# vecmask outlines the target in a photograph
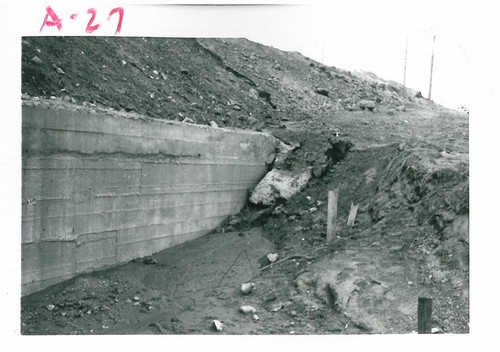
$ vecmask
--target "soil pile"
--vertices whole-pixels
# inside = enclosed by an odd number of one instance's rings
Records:
[[[114,269],[86,275],[22,299],[22,332],[26,334],[83,333],[216,333],[245,334],[406,333],[416,330],[416,306],[418,296],[434,298],[433,326],[439,332],[468,333],[469,306],[468,171],[468,115],[437,106],[414,91],[367,73],[354,73],[320,64],[297,53],[287,53],[242,39],[76,38],[23,38],[22,89],[25,104],[47,104],[123,114],[127,113],[223,127],[247,128],[270,133],[282,141],[289,154],[274,161],[273,168],[292,176],[308,171],[308,183],[291,197],[278,195],[269,202],[248,205],[205,238]],[[339,190],[337,232],[332,242],[326,242],[328,190]],[[278,253],[277,263],[259,268],[259,259],[267,254]],[[258,318],[238,312],[240,305],[254,306]],[[254,290],[245,296],[240,291],[241,283],[254,282]],[[211,328],[213,319],[221,320],[225,327],[220,333]],[[358,205],[354,224],[346,224],[352,206]],[[209,242],[213,237],[224,252],[217,252]],[[200,248],[213,248],[210,255],[200,257]]]

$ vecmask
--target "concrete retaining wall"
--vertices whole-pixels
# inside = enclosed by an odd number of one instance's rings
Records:
[[[226,217],[239,211],[248,197],[248,192],[267,172],[266,162],[272,160],[276,142],[270,135],[243,131],[234,131],[149,119],[138,119],[29,106],[23,106],[22,172],[22,295],[29,294],[82,273],[129,261],[202,236],[214,228]]]

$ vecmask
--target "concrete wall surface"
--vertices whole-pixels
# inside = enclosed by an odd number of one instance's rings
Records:
[[[261,133],[228,130],[152,119],[134,119],[121,116],[52,109],[36,106],[23,106],[22,145],[22,296],[83,273],[126,262],[199,237],[209,232],[228,216],[237,213],[245,203],[248,193],[267,172],[266,162],[272,161],[276,143],[274,137]]]

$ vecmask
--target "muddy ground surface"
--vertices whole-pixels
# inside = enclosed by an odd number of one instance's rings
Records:
[[[118,267],[81,276],[26,297],[21,302],[22,334],[334,334],[409,333],[417,330],[417,297],[433,297],[433,328],[442,333],[465,333],[469,332],[469,246],[468,115],[440,107],[397,84],[321,65],[296,53],[286,53],[244,40],[168,40],[153,38],[23,38],[23,96],[25,103],[105,111],[118,114],[135,114],[207,124],[213,121],[221,127],[249,128],[268,132],[295,148],[284,162],[275,163],[275,168],[299,171],[309,167],[314,175],[304,190],[287,200],[279,199],[267,207],[251,204],[203,238]],[[338,229],[333,240],[326,242],[328,190],[339,189]],[[352,203],[360,206],[353,227],[346,224]],[[279,262],[265,268],[261,257],[277,252]],[[238,311],[243,304],[254,307],[258,318]],[[239,289],[244,282],[254,282],[254,290],[245,295]],[[373,111],[361,108],[362,99],[375,102]],[[215,318],[225,326],[219,333],[211,326]],[[334,150],[339,142],[346,147],[341,154]]]

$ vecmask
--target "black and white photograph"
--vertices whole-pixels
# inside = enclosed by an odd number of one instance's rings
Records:
[[[5,236],[12,242],[10,266],[3,266],[13,283],[4,290],[14,303],[16,337],[71,335],[201,335],[318,336],[359,338],[365,335],[406,336],[469,336],[474,335],[470,299],[474,241],[484,234],[471,231],[470,130],[475,103],[471,58],[478,28],[488,30],[496,22],[490,14],[481,25],[467,22],[469,9],[460,2],[320,2],[111,3],[59,2],[40,3],[29,11],[27,28],[9,42],[16,42],[17,85],[12,103],[17,114],[2,116],[15,119],[8,132],[15,141],[11,159],[2,157],[2,168],[15,171],[14,204]],[[487,82],[481,88],[493,94]],[[471,288],[479,299],[482,292]]]

